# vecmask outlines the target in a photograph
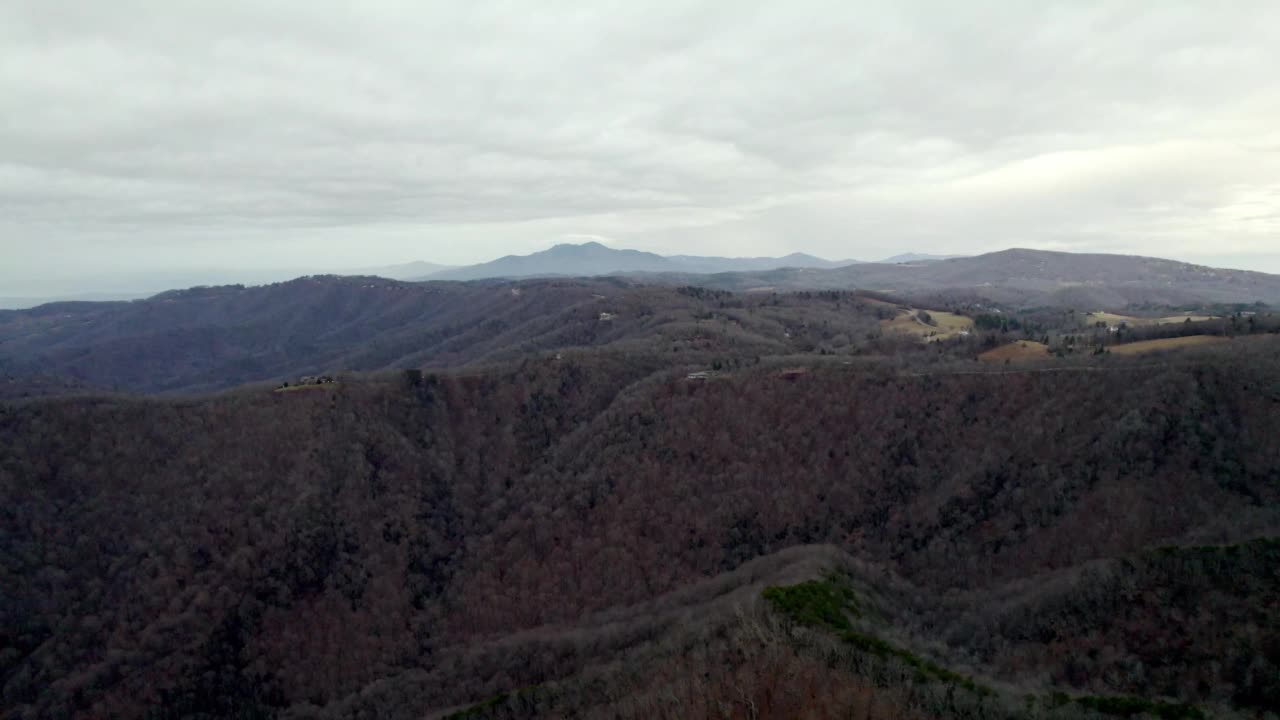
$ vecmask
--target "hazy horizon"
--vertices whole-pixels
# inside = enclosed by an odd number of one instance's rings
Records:
[[[1271,71],[1280,64],[1280,5],[1251,1],[1214,9],[1193,2],[1131,7],[1105,3],[980,3],[949,14],[928,3],[806,3],[753,9],[708,2],[566,5],[531,13],[516,5],[487,3],[456,7],[385,3],[325,7],[299,2],[178,6],[141,1],[96,5],[55,0],[0,6],[0,250],[0,297],[103,293],[138,276],[261,278],[423,261],[460,266],[586,240],[666,255],[779,256],[798,251],[830,259],[872,260],[902,253],[978,254],[1012,247],[1147,255],[1227,268],[1280,272],[1280,90]]]
[[[157,269],[147,272],[108,272],[77,278],[45,278],[40,280],[56,289],[47,293],[0,292],[0,309],[19,309],[33,306],[41,302],[65,300],[124,300],[142,298],[164,291],[198,286],[227,284],[262,285],[290,280],[309,275],[332,274],[354,274],[391,275],[377,272],[395,267],[437,263],[420,260],[412,260],[402,263],[347,268],[323,267],[259,268],[201,268]],[[890,256],[873,258],[831,258],[801,251],[793,251],[832,261],[847,260],[854,262],[883,262],[899,255],[931,255],[905,250]],[[1251,270],[1255,268],[1200,263],[1224,269]],[[599,241],[586,239],[555,244],[581,245]],[[533,254],[549,249],[553,245],[525,254]],[[398,279],[419,279],[402,274]],[[474,264],[480,264],[499,258],[489,258]],[[447,268],[458,268],[464,265],[440,266]],[[959,253],[951,257],[964,257],[970,255]],[[615,247],[620,250],[630,250],[635,248]]]

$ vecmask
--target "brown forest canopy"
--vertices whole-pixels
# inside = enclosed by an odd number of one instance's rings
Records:
[[[888,717],[938,715],[932,684],[950,682],[943,670],[893,670],[914,653],[997,686],[999,703],[1020,693],[1155,698],[1244,714],[1280,704],[1276,548],[1263,539],[1280,535],[1280,351],[1273,337],[1231,342],[1231,351],[1023,371],[973,367],[815,364],[798,376],[752,357],[705,380],[692,380],[663,353],[608,349],[507,361],[469,372],[398,372],[297,393],[243,390],[203,399],[67,398],[0,406],[0,677],[8,716],[413,717],[507,693],[477,713],[598,711],[632,717],[653,716],[655,698],[677,697],[674,711],[768,704],[777,717],[804,687],[844,686],[848,692],[810,700]],[[813,660],[835,651],[758,606],[758,582],[794,582],[828,571],[849,572],[884,638],[840,646],[849,665]],[[1103,712],[1084,699],[1045,713]],[[776,677],[807,679],[784,692],[771,690]],[[975,689],[970,695],[995,718],[994,702]],[[779,652],[786,637],[808,649]],[[825,555],[784,555],[819,546]]]

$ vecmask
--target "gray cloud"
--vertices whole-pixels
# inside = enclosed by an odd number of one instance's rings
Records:
[[[1013,245],[1154,254],[1280,270],[1280,84],[1280,5],[1263,0],[1211,8],[1201,3],[975,2],[953,7],[938,3],[518,3],[112,2],[0,3],[0,284],[12,294],[36,292],[92,271],[172,267],[279,268],[353,267],[415,259],[470,263],[508,252],[529,252],[573,236],[605,236],[619,245],[669,252],[755,255],[800,250],[835,257],[872,257],[902,251],[975,252]]]

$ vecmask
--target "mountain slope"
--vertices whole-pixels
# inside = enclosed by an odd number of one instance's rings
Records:
[[[59,303],[22,311],[0,312],[0,381],[0,396],[10,384],[19,393],[29,385],[32,396],[62,387],[147,392],[195,392],[222,389],[249,382],[292,380],[299,376],[408,367],[442,368],[571,348],[612,347],[635,353],[676,353],[686,363],[707,362],[726,353],[764,355],[812,351],[817,343],[864,344],[888,310],[848,294],[819,297],[745,298],[693,288],[650,287],[619,279],[406,283],[382,279],[320,276],[260,287],[232,286],[169,292],[143,301],[108,303]]]
[[[7,717],[168,717],[194,714],[249,717],[421,717],[507,693],[516,706],[595,667],[604,673],[579,686],[629,718],[646,715],[626,702],[663,696],[676,717],[741,688],[760,688],[747,698],[836,706],[839,688],[856,688],[888,717],[943,715],[947,698],[986,703],[941,669],[1026,694],[1125,695],[1212,707],[1214,717],[1248,716],[1277,703],[1274,550],[1262,538],[1280,535],[1280,414],[1266,389],[1280,382],[1274,342],[1183,362],[1050,372],[821,367],[790,378],[751,364],[708,381],[692,381],[667,358],[603,352],[502,363],[482,372],[413,374],[286,394],[247,390],[204,399],[60,399],[0,407],[0,565],[7,600],[0,604],[0,677]],[[851,570],[874,637],[830,653],[813,633],[795,630],[801,659],[736,592],[757,582],[792,584],[823,573],[731,575],[760,558],[834,544],[833,570]],[[1097,717],[1090,704],[1068,703],[1043,717]],[[809,695],[770,684],[770,679],[813,677]],[[1155,547],[1207,545],[1224,550],[1154,556]],[[739,611],[716,610],[717,586]],[[1146,646],[1177,650],[1155,664]]]
[[[548,283],[524,293],[504,287],[448,284],[410,284],[376,278],[312,277],[261,287],[230,286],[169,292],[146,300],[124,303],[68,303],[0,314],[0,368],[14,375],[42,372],[67,375],[103,388],[142,391],[202,390],[344,369],[365,370],[394,366],[410,357],[427,356],[443,365],[465,362],[497,347],[491,343],[512,329],[537,324],[520,337],[528,341],[554,329],[546,324],[559,314],[593,302],[593,287]]]

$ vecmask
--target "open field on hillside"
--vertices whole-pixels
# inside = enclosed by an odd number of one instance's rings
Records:
[[[1124,355],[1135,355],[1168,350],[1192,346],[1198,346],[1226,342],[1230,339],[1222,336],[1199,335],[1143,341],[1113,346],[1108,349],[1110,353]]]
[[[968,317],[943,311],[909,309],[901,311],[895,318],[881,321],[881,326],[884,331],[906,333],[918,336],[926,342],[946,339],[971,332],[974,326],[973,320]]]
[[[980,354],[977,359],[985,362],[1028,361],[1043,359],[1050,357],[1049,349],[1045,344],[1033,341],[1019,341],[998,347]]]
[[[1144,326],[1182,323],[1188,321],[1197,322],[1217,319],[1216,316],[1187,314],[1158,317],[1138,317],[1105,312],[1086,313],[1086,321],[1090,324],[1102,322],[1109,326],[1117,326],[1123,323],[1130,326]]]

